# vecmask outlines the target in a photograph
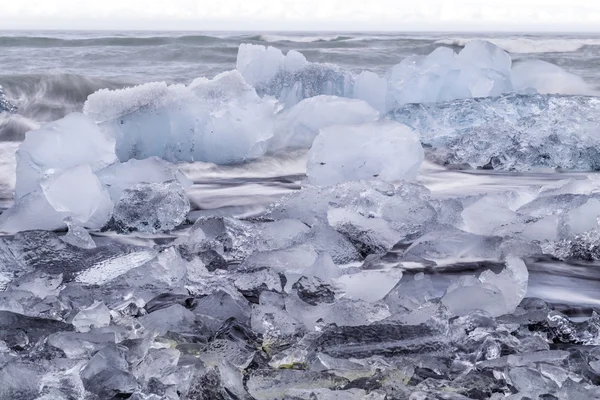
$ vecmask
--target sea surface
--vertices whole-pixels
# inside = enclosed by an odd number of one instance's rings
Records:
[[[600,90],[600,35],[553,34],[369,33],[346,32],[342,33],[316,32],[305,33],[175,32],[64,32],[0,31],[0,84],[9,100],[18,107],[17,115],[0,115],[0,208],[11,206],[14,183],[14,155],[24,132],[46,122],[58,119],[70,112],[81,110],[86,99],[91,93],[104,88],[114,89],[155,81],[187,84],[199,77],[212,77],[223,71],[234,69],[238,47],[242,43],[262,44],[276,47],[286,51],[292,49],[302,52],[309,61],[335,64],[355,72],[369,70],[382,74],[409,55],[427,55],[439,46],[446,46],[458,51],[472,39],[486,39],[508,51],[515,62],[531,58],[548,61],[584,78],[593,90]],[[305,153],[297,152],[274,157],[267,157],[252,163],[236,166],[218,166],[206,164],[183,165],[182,169],[195,184],[189,191],[195,213],[251,215],[286,193],[299,189],[305,170]],[[530,275],[529,295],[540,297],[569,309],[573,315],[600,306],[600,264],[571,265],[550,260],[529,260]],[[521,173],[501,173],[486,171],[451,171],[425,162],[420,179],[437,196],[462,195],[507,190],[571,178],[585,177],[585,174],[563,174],[555,172]],[[137,240],[131,238],[113,240]]]

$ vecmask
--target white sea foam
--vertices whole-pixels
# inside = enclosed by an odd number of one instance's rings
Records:
[[[449,38],[441,39],[435,42],[437,44],[460,46],[464,46],[468,43],[474,40],[485,40],[495,44],[510,53],[522,54],[564,52],[574,52],[586,46],[600,46],[600,38],[533,38],[499,38],[487,37],[477,38],[474,37],[470,38]]]

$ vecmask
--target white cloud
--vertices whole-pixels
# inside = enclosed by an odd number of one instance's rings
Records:
[[[264,30],[291,29],[347,29],[351,30],[372,29],[442,29],[449,27],[470,29],[480,27],[486,30],[496,27],[509,27],[526,29],[572,27],[577,30],[596,26],[600,30],[600,8],[595,0],[375,0],[0,0],[0,28],[65,28],[69,27],[86,28],[122,28],[128,25],[131,29],[161,27],[188,29],[260,29]]]

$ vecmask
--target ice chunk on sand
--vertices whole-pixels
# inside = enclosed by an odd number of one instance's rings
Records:
[[[15,188],[15,199],[18,200],[25,195],[39,189],[39,183],[50,176],[79,165],[89,165],[94,172],[117,161],[115,154],[115,143],[114,139],[102,132],[92,120],[80,113],[73,113],[57,121],[44,125],[40,129],[28,132],[24,141],[17,152],[17,165],[16,170],[17,180]]]
[[[336,126],[322,129],[320,135],[316,138],[310,151],[307,168],[308,182],[315,185],[326,186],[348,181],[378,179],[391,182],[416,179],[417,174],[424,157],[423,150],[418,136],[408,127],[391,121],[384,121],[355,126]]]
[[[442,298],[442,302],[452,314],[463,316],[477,310],[482,310],[495,317],[510,313],[514,311],[526,294],[529,274],[526,265],[522,260],[515,258],[508,258],[505,269],[498,274],[488,270],[482,273],[478,279],[472,276],[464,276],[457,282],[449,287],[446,293]]]
[[[278,115],[275,122],[275,134],[269,141],[269,150],[273,152],[290,148],[310,148],[321,129],[335,125],[357,125],[375,121],[379,119],[379,112],[363,101],[331,96],[317,96],[302,100],[300,103]]]
[[[596,94],[588,84],[580,77],[574,74],[568,72],[556,65],[541,60],[533,59],[516,62],[512,69],[512,79],[515,90],[520,91],[534,90],[543,94],[555,94],[588,95]]]
[[[105,131],[116,139],[117,155],[122,162],[133,158],[141,159],[156,156],[173,162],[182,161],[202,161],[223,164],[239,163],[259,157],[265,153],[264,141],[273,136],[273,117],[275,109],[275,100],[267,98],[260,98],[252,87],[248,85],[237,70],[220,74],[211,80],[198,78],[188,86],[162,83],[152,83],[116,91],[102,90],[91,95],[84,106],[84,112],[98,122]]]
[[[141,183],[125,190],[115,207],[111,224],[119,231],[129,231],[134,230],[153,233],[171,230],[184,222],[190,209],[190,204],[184,188],[176,181],[161,183]]]
[[[459,54],[455,54],[450,48],[440,47],[427,56],[418,56],[408,57],[399,64],[393,67],[388,74],[388,91],[390,99],[390,107],[398,106],[410,103],[422,103],[453,100],[462,98],[496,96],[506,92],[512,91],[511,74],[511,58],[506,52],[491,43],[483,41],[470,41]]]
[[[308,63],[303,55],[293,50],[284,55],[279,49],[250,44],[240,44],[236,65],[238,70],[250,85],[255,87],[259,95],[269,95],[277,98],[288,107],[295,105],[303,99],[320,95],[332,95],[344,97],[351,97],[353,79],[352,74],[336,65],[329,64]]]
[[[7,232],[16,232],[25,230],[38,229],[53,230],[65,227],[64,219],[69,218],[76,223],[86,228],[97,229],[101,228],[108,222],[113,210],[113,205],[108,192],[94,174],[90,166],[86,165],[81,165],[52,176],[41,184],[41,188],[17,200],[15,205],[0,216],[0,230]]]
[[[393,269],[388,271],[370,270],[362,271],[355,274],[350,274],[344,275],[334,281],[335,283],[342,286],[342,290],[345,298],[356,300],[362,300],[368,302],[375,302],[384,298],[398,283],[402,277],[402,272],[398,269]]]
[[[124,190],[129,189],[140,183],[160,183],[170,181],[176,181],[186,189],[192,183],[178,170],[176,166],[165,161],[157,157],[151,157],[143,160],[132,159],[124,163],[116,163],[95,173],[102,183],[108,187],[111,197],[115,203],[119,201],[123,194]]]
[[[111,320],[110,311],[103,302],[95,301],[92,305],[79,311],[73,319],[72,324],[79,332],[87,332],[94,327],[98,328],[110,325]]]
[[[443,164],[468,164],[474,167],[488,166],[495,169],[524,171],[540,167],[587,171],[600,169],[600,140],[597,135],[598,129],[597,116],[600,111],[600,98],[584,96],[548,95],[522,95],[510,94],[499,97],[459,100],[434,104],[411,104],[397,109],[388,114],[390,118],[409,126],[418,132],[432,159]]]

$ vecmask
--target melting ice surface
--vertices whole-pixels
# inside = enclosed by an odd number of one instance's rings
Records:
[[[0,216],[0,230],[13,234],[0,239],[0,399],[410,399],[591,399],[600,397],[600,318],[595,312],[576,322],[560,293],[536,299],[538,265],[567,266],[570,279],[583,276],[582,265],[600,260],[600,183],[595,175],[495,190],[455,193],[419,171],[435,168],[429,162],[522,171],[544,167],[586,171],[597,171],[598,99],[585,93],[555,94],[565,82],[583,83],[558,67],[531,63],[545,78],[513,63],[509,55],[488,42],[474,41],[457,54],[442,47],[426,57],[408,57],[382,77],[368,71],[355,75],[336,66],[310,63],[300,53],[244,44],[239,51],[237,70],[185,85],[148,84],[118,91],[100,91],[89,97],[83,114],[73,114],[28,133],[18,150],[15,205]],[[195,187],[185,173],[208,192],[217,175],[235,171],[239,163],[270,166],[292,149],[304,152],[307,162],[298,175],[285,177],[298,186],[248,216],[222,206],[208,208],[209,200],[189,202]],[[476,171],[457,173],[464,186],[479,177]]]

